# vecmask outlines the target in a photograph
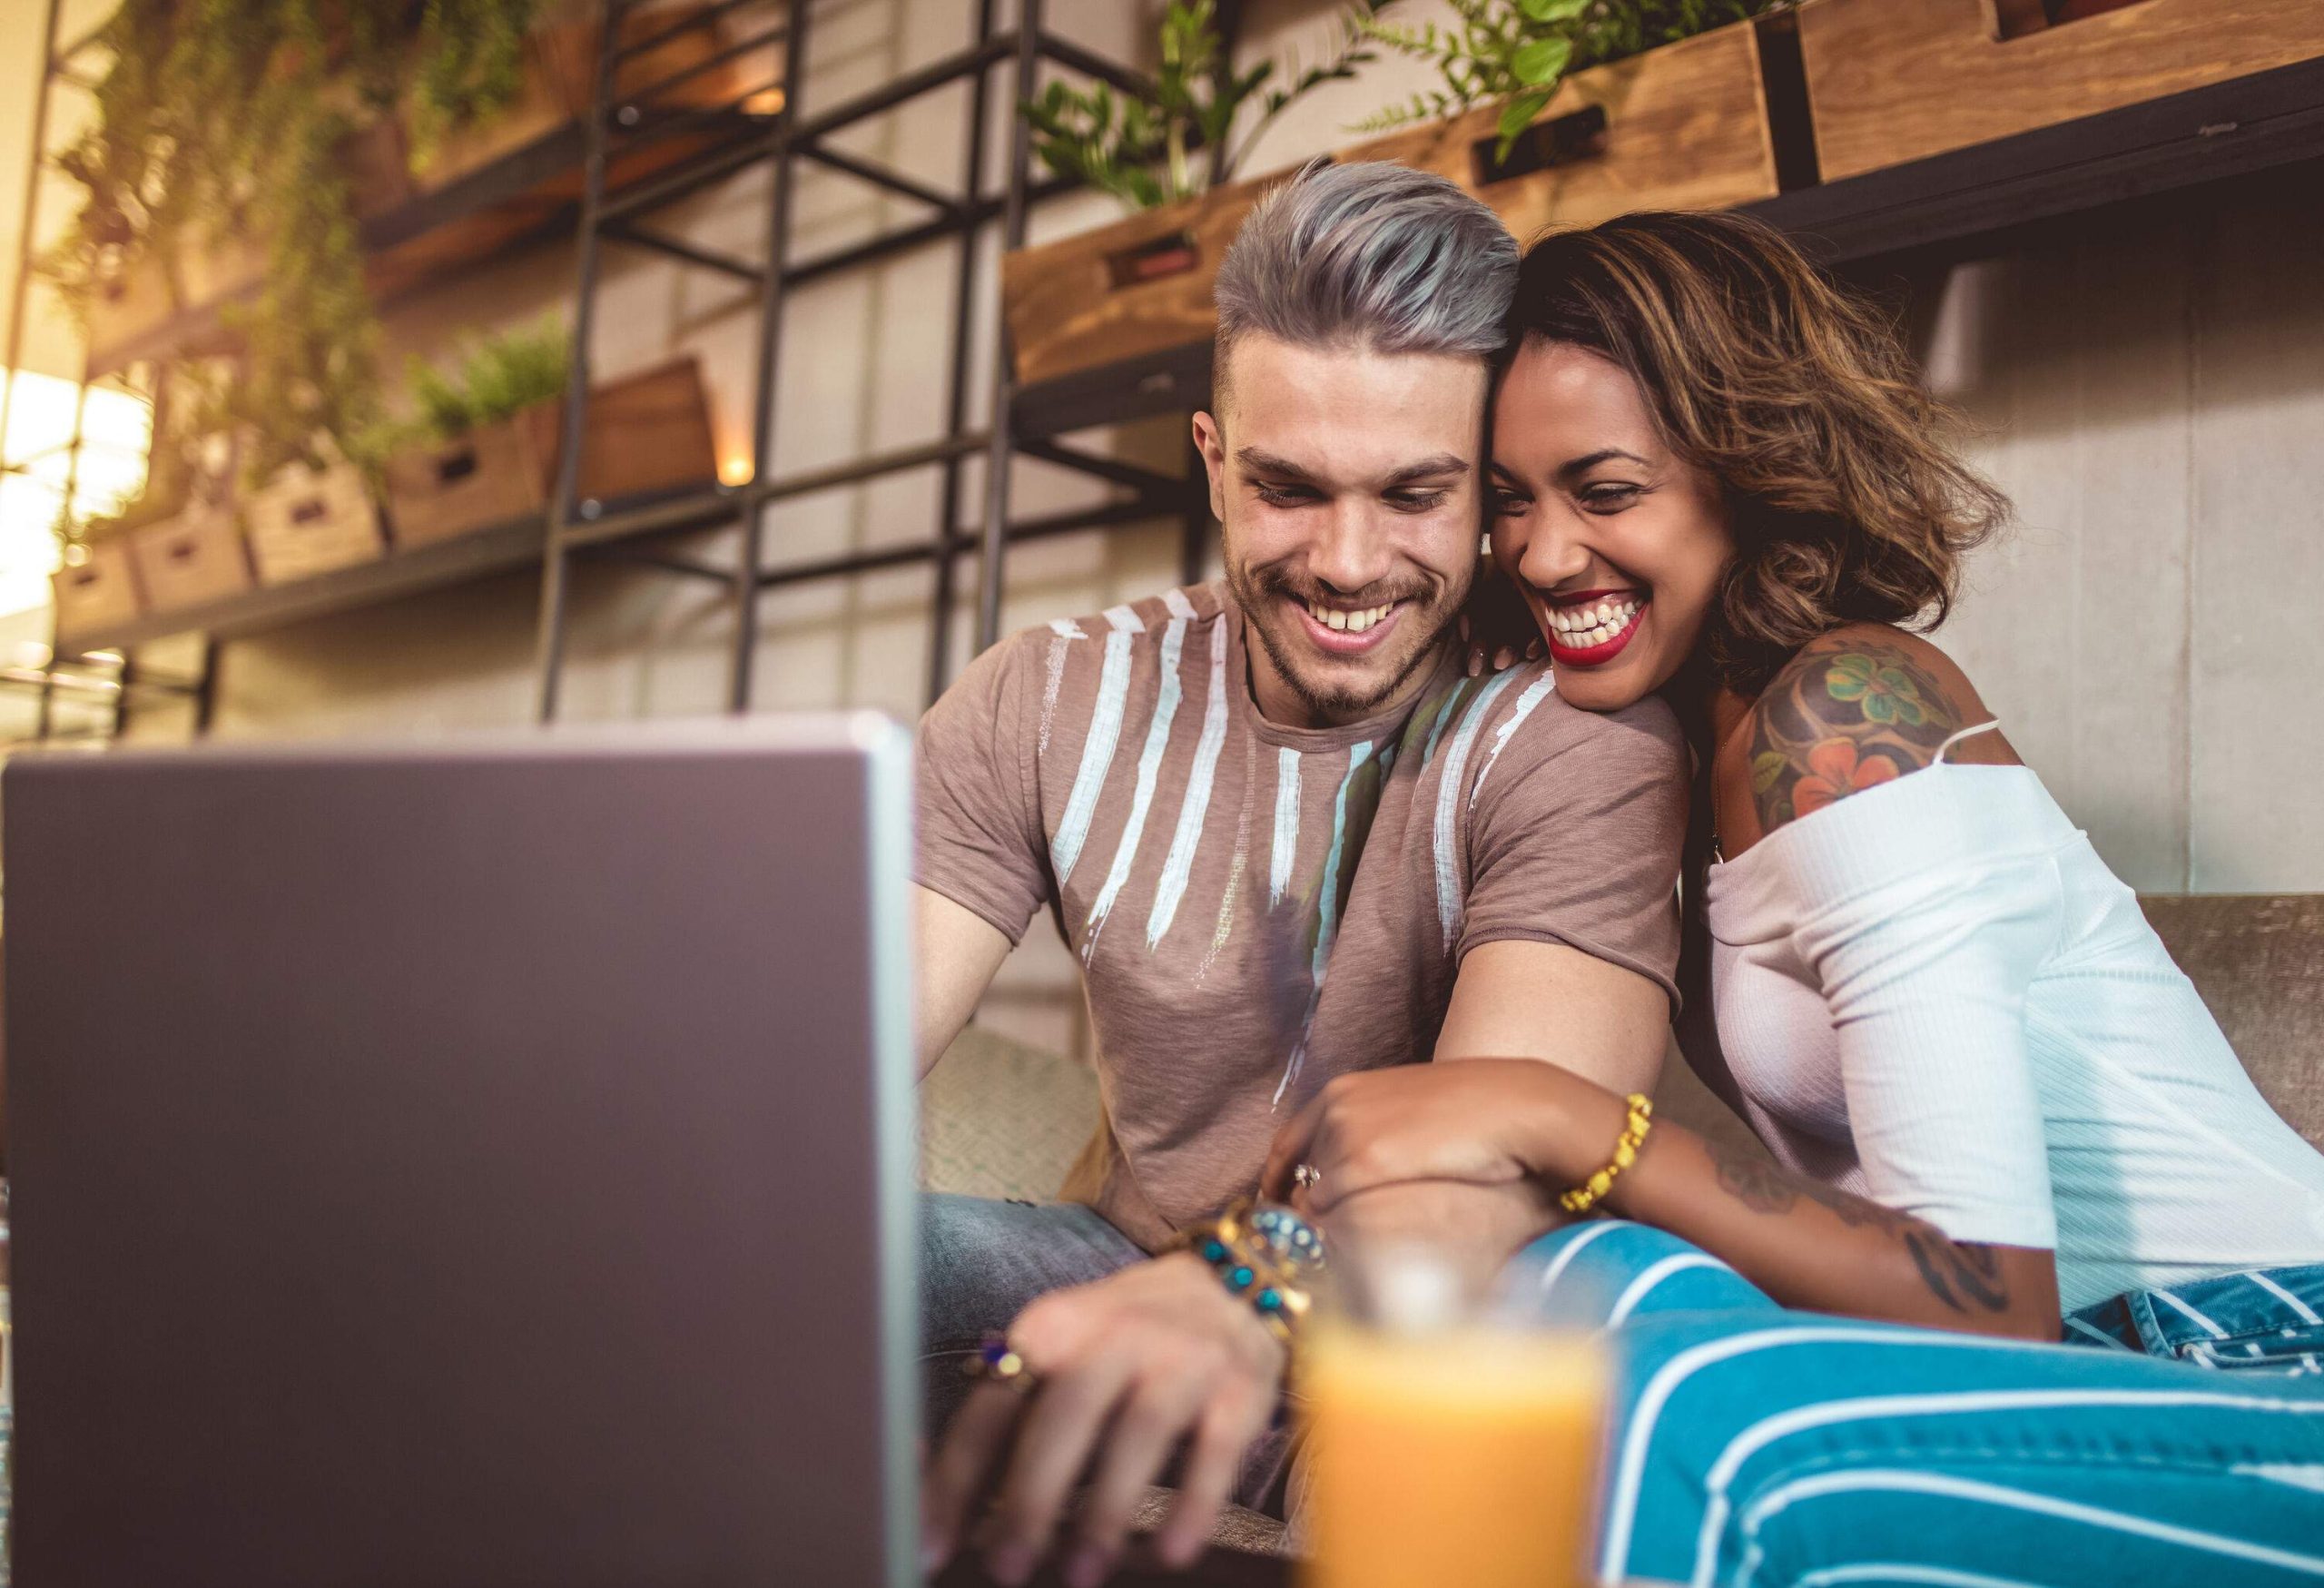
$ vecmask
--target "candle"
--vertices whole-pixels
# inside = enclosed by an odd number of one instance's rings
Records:
[[[1309,1588],[1570,1588],[1590,1581],[1588,1562],[1610,1372],[1603,1347],[1585,1336],[1462,1327],[1406,1332],[1370,1329],[1334,1320],[1315,1328],[1305,1349],[1301,1382],[1308,1429],[1310,1559],[1301,1580]]]

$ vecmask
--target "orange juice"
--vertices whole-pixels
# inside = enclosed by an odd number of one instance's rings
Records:
[[[1586,1337],[1461,1328],[1399,1334],[1336,1324],[1315,1327],[1304,1348],[1301,1384],[1309,1431],[1306,1588],[1572,1588],[1590,1581],[1589,1558],[1610,1370],[1602,1346]]]

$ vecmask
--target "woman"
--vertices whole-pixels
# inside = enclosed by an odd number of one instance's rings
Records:
[[[1629,1396],[1602,1541],[1605,1575],[1709,1582],[2248,1582],[2324,1575],[2324,1160],[2270,1111],[2122,887],[2015,755],[1963,671],[1907,626],[1943,618],[1962,554],[2004,518],[2007,504],[1939,440],[1943,419],[1883,322],[1825,282],[1777,233],[1734,216],[1638,215],[1541,241],[1523,262],[1495,415],[1496,558],[1525,597],[1569,702],[1609,711],[1664,690],[1689,722],[1704,777],[1698,814],[1710,864],[1689,874],[1699,955],[1689,1058],[1753,1127],[1775,1161],[1725,1149],[1555,1068],[1518,1060],[1419,1066],[1336,1080],[1277,1139],[1267,1182],[1321,1212],[1380,1183],[1536,1179],[1615,1220],[1573,1224],[1538,1245],[1542,1294],[1590,1293],[1629,1344]],[[1909,1331],[1783,1317],[1778,1308],[1922,1327]],[[2141,1356],[2237,1370],[2232,1383]]]

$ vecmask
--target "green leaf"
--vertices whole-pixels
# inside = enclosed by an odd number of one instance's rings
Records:
[[[1536,24],[1553,25],[1568,23],[1580,18],[1589,8],[1591,0],[1518,0],[1519,7],[1529,19]]]
[[[1536,40],[1517,50],[1510,64],[1519,81],[1531,86],[1552,85],[1563,72],[1572,54],[1572,42],[1562,37]]]
[[[1499,140],[1494,157],[1497,163],[1507,159],[1517,140],[1530,126],[1548,103],[1551,94],[1550,90],[1535,89],[1514,96],[1504,104],[1498,124]]]
[[[1751,771],[1751,784],[1755,795],[1764,794],[1780,779],[1789,767],[1788,758],[1778,751],[1764,751],[1754,757]]]

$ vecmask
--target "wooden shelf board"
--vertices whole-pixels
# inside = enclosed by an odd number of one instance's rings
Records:
[[[2290,65],[1841,181],[1806,187],[1740,207],[1792,234],[1827,264],[1839,265],[1919,252],[1962,257],[2010,246],[2029,229],[2113,204],[2269,171],[2324,194],[2324,58]],[[1015,434],[1031,439],[1187,409],[1207,399],[1210,350],[1207,342],[1176,348],[1018,388],[1010,409]]]
[[[223,639],[383,603],[405,596],[455,585],[540,562],[546,542],[546,520],[537,516],[407,550],[393,550],[382,558],[284,585],[262,587],[204,606],[143,616],[126,624],[60,636],[59,651],[70,654],[121,649],[189,632]]]

